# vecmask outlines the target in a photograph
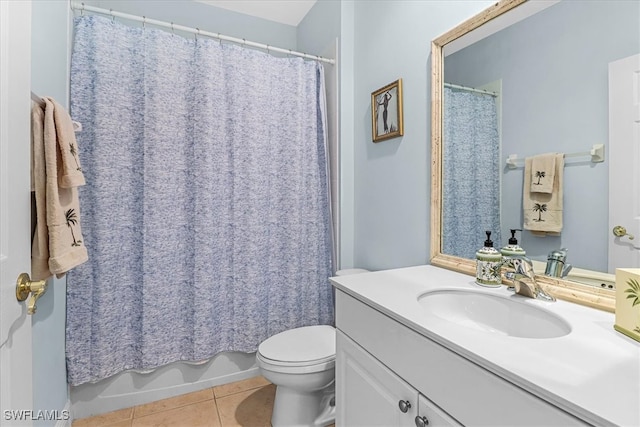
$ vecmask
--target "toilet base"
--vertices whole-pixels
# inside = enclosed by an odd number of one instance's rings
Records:
[[[335,384],[332,384],[323,390],[305,393],[282,386],[277,386],[272,415],[271,420],[272,427],[290,427],[294,426],[315,427],[323,427],[335,423]]]

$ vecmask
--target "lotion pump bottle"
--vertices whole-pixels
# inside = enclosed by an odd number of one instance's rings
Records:
[[[522,258],[526,256],[526,253],[524,249],[518,245],[518,241],[515,236],[516,231],[523,231],[519,229],[510,229],[511,237],[508,241],[508,245],[503,247],[500,251],[502,255],[506,257],[517,258]]]
[[[477,265],[476,276],[476,283],[482,286],[493,287],[497,287],[501,285],[501,279],[500,270],[502,263],[502,254],[493,247],[493,241],[490,240],[491,231],[486,231],[487,238],[484,243],[484,247],[480,249],[476,252]]]

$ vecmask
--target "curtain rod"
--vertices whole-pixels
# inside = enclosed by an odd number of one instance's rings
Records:
[[[449,83],[444,83],[444,86],[450,88],[463,90],[467,91],[480,93],[490,95],[496,97],[498,95],[494,92],[487,91],[485,90],[468,87]]]
[[[187,27],[169,22],[152,19],[141,16],[133,15],[102,8],[86,5],[83,3],[71,2],[71,8],[83,11],[87,11],[135,21],[153,25],[166,28],[170,28],[172,31],[177,30],[186,32],[197,35],[205,36],[231,42],[266,50],[269,52],[276,52],[288,54],[331,64],[335,64],[335,60],[282,48],[272,46],[243,39],[205,31],[198,28]]]

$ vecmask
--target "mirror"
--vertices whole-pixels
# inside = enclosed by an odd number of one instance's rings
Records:
[[[516,154],[521,158],[549,152],[577,153],[590,151],[592,145],[608,143],[608,96],[607,63],[640,52],[640,42],[637,37],[639,8],[637,2],[579,1],[542,1],[502,0],[432,42],[432,180],[431,251],[433,264],[475,275],[475,262],[468,249],[464,256],[442,244],[447,240],[466,239],[471,247],[479,248],[484,240],[484,229],[491,229],[501,238],[494,240],[496,247],[505,246],[511,228],[521,229],[523,222],[522,195],[523,167],[509,168],[504,161],[509,154]],[[480,164],[480,169],[499,171],[490,178],[502,185],[497,192],[498,224],[479,225],[474,236],[442,236],[449,210],[443,213],[444,201],[463,206],[469,205],[455,199],[457,193],[450,191],[445,177],[450,169],[468,170],[462,163],[448,164],[445,154],[450,147],[444,133],[444,120],[456,121],[445,114],[445,83],[480,89],[493,82],[489,90],[499,93],[497,107],[499,158],[497,164]],[[614,304],[614,291],[543,275],[547,255],[551,250],[568,247],[568,260],[577,269],[603,272],[607,270],[608,220],[608,162],[592,163],[589,155],[564,160],[564,227],[560,236],[535,237],[528,230],[517,236],[529,257],[540,262],[538,281],[557,297],[612,311]],[[477,179],[477,175],[468,172],[469,178]]]

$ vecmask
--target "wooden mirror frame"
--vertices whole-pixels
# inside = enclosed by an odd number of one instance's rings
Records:
[[[431,80],[432,105],[431,112],[431,246],[431,264],[444,268],[475,276],[476,272],[476,261],[441,253],[442,243],[442,164],[443,118],[444,46],[472,31],[487,22],[503,14],[527,1],[528,0],[501,0],[432,41],[431,48],[432,73]],[[615,291],[607,289],[602,289],[558,278],[554,278],[542,275],[537,275],[536,280],[543,288],[557,298],[611,312],[615,312]]]

